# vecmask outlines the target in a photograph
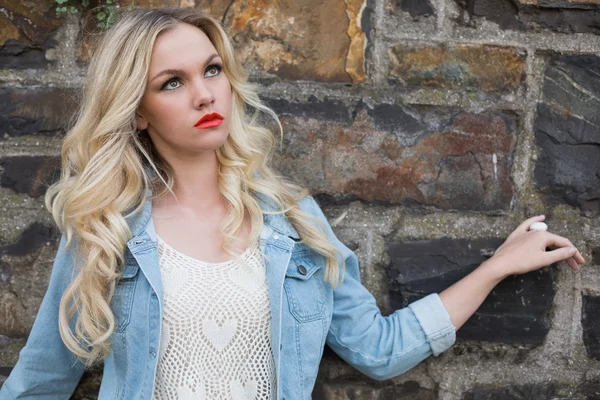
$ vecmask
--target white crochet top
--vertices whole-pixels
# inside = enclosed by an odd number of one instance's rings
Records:
[[[247,266],[234,260],[220,263],[206,263],[182,254],[158,237],[158,252],[163,286],[164,300],[161,341],[154,393],[155,400],[219,399],[250,400],[274,399],[276,392],[275,370],[271,345],[271,317],[264,262],[258,247],[246,250],[242,256]]]

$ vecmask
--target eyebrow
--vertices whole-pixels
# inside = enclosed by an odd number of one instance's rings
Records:
[[[185,75],[185,71],[178,69],[165,69],[160,72],[155,76],[151,80],[151,82],[158,78],[159,77],[165,75]],[[215,53],[208,57],[209,58],[205,61],[205,65],[209,64],[213,59],[219,57],[219,55]]]

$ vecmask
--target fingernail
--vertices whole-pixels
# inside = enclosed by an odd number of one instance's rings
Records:
[[[569,254],[571,255],[575,254],[576,250],[575,248],[571,247],[569,249]]]

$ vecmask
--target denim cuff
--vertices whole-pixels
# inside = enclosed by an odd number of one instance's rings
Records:
[[[430,345],[433,355],[437,356],[453,345],[456,339],[456,330],[451,321],[450,317],[441,300],[438,294],[432,294],[410,304],[409,307],[414,313],[422,328]]]

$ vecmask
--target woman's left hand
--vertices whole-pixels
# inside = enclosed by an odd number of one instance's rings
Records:
[[[574,271],[578,270],[580,265],[584,264],[585,260],[580,253],[568,239],[546,231],[533,231],[528,229],[532,223],[544,221],[545,216],[536,216],[525,221],[510,234],[506,240],[496,251],[494,255],[486,264],[493,265],[502,276],[525,273],[536,270],[554,263],[565,260]],[[547,252],[547,248],[552,249]]]

